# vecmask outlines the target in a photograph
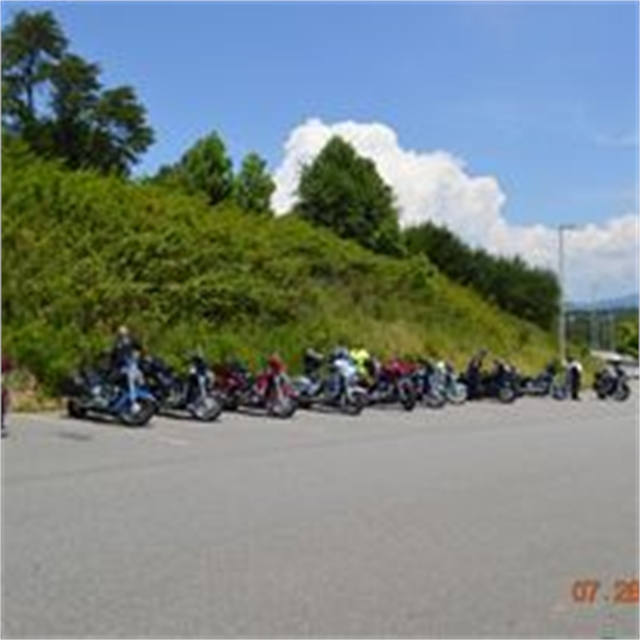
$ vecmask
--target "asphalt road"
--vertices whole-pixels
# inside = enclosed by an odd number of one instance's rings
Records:
[[[638,605],[615,603],[616,581],[638,579],[638,388],[630,402],[621,404],[586,398],[579,403],[524,399],[509,407],[488,403],[413,412],[369,409],[358,418],[301,411],[290,421],[226,414],[214,425],[156,418],[149,429],[137,430],[106,424],[73,421],[56,415],[11,416],[11,435],[2,445],[2,637],[414,637],[638,637]],[[573,582],[586,579],[601,583],[593,603],[575,603],[572,597]]]

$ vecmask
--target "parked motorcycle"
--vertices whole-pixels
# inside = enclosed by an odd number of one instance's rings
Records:
[[[417,396],[413,378],[414,370],[413,365],[401,361],[396,358],[376,368],[377,369],[374,381],[368,390],[369,404],[400,404],[407,411],[413,410],[417,401]]]
[[[518,390],[521,395],[542,397],[550,395],[554,389],[555,371],[555,367],[549,364],[545,370],[536,376],[527,377],[525,376],[519,378],[519,386]]]
[[[626,372],[620,366],[614,366],[614,370],[610,370],[606,368],[596,372],[593,385],[593,388],[598,398],[603,399],[611,398],[618,401],[624,401],[629,397],[631,393]]]
[[[468,388],[468,396],[470,400],[475,400],[487,398],[491,398],[496,399],[503,403],[512,403],[518,396],[516,376],[512,370],[503,364],[497,363],[491,371],[485,372],[480,370],[468,369],[464,376],[461,376],[461,380]]]
[[[241,407],[266,410],[267,414],[275,417],[288,418],[294,414],[297,408],[296,393],[287,375],[284,364],[278,357],[272,356],[268,360],[265,370],[257,376],[253,375],[245,366],[237,362],[228,362],[213,368],[216,378],[216,387],[222,399],[224,408],[228,410],[236,410]]]
[[[436,368],[434,384],[449,403],[457,405],[463,404],[468,399],[468,391],[466,386],[459,378],[451,366],[446,365],[442,368]]]
[[[329,371],[328,376],[324,377],[320,374],[325,360],[320,354],[313,356],[305,356],[304,375],[296,377],[292,383],[296,392],[299,406],[309,408],[315,405],[335,408],[349,415],[359,415],[368,402],[367,393],[365,389],[359,385],[356,368],[347,358],[337,358],[328,363]]]
[[[110,376],[107,372],[85,367],[68,381],[66,391],[68,412],[71,417],[83,418],[88,414],[102,414],[112,416],[129,426],[146,426],[158,408],[157,401],[147,387],[136,357],[128,359],[117,377]]]
[[[223,409],[222,403],[215,393],[213,373],[202,356],[194,355],[190,357],[186,376],[179,376],[159,358],[150,356],[145,358],[141,361],[141,367],[149,386],[151,392],[159,403],[159,413],[187,412],[196,419],[203,421],[212,421],[218,418]]]
[[[411,376],[416,397],[416,401],[430,408],[441,408],[446,404],[447,400],[444,387],[444,380],[439,377],[436,369],[431,362],[423,361],[413,369]]]

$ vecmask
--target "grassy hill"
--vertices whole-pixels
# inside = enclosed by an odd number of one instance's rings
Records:
[[[150,348],[176,362],[187,351],[199,345],[213,361],[233,353],[256,366],[266,352],[277,350],[295,365],[303,347],[326,348],[337,343],[360,344],[379,354],[424,354],[448,357],[460,365],[479,347],[486,347],[528,369],[536,369],[553,356],[553,338],[535,327],[496,309],[471,292],[446,280],[424,257],[394,259],[378,256],[291,216],[273,219],[250,215],[226,205],[211,209],[204,201],[160,188],[69,170],[33,157],[20,146],[4,141],[2,159],[2,347],[51,391],[76,362],[109,346],[115,327],[126,322]]]

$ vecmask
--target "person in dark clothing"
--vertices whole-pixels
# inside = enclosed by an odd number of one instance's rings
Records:
[[[479,397],[480,393],[481,372],[483,364],[487,351],[483,349],[480,351],[472,358],[467,367],[465,377],[465,381],[467,386],[469,399],[475,399]]]
[[[137,338],[132,335],[127,327],[123,326],[119,327],[115,341],[110,354],[110,369],[108,377],[109,381],[117,385],[126,385],[126,380],[125,367],[135,355],[140,354],[142,350],[141,342]]]
[[[111,353],[111,366],[112,370],[120,370],[135,353],[141,351],[142,347],[140,341],[131,334],[126,326],[121,326],[118,331]]]
[[[568,378],[570,394],[573,400],[580,400],[580,394],[582,374],[582,365],[577,359],[573,358],[569,361],[568,370]]]

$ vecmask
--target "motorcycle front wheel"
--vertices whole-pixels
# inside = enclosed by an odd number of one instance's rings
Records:
[[[623,401],[627,400],[630,394],[630,389],[628,385],[623,382],[617,387],[613,395],[613,398],[618,401]]]
[[[221,413],[223,409],[222,403],[213,395],[206,395],[197,399],[189,408],[191,415],[195,418],[201,421],[211,422],[217,419]]]
[[[467,399],[467,388],[465,384],[459,383],[455,383],[448,388],[446,392],[446,399],[451,403],[457,405],[463,404]]]
[[[297,407],[297,402],[290,396],[282,395],[279,397],[274,397],[267,402],[267,413],[271,416],[279,418],[291,418],[296,411]]]
[[[362,392],[352,392],[349,397],[345,397],[341,407],[342,412],[350,416],[356,416],[360,414],[369,401],[366,394]]]
[[[502,386],[498,391],[498,399],[503,403],[510,403],[516,400],[516,391],[510,386]]]
[[[118,416],[122,423],[128,426],[134,426],[139,427],[146,426],[156,411],[156,405],[153,400],[146,398],[142,398],[133,403],[128,405]]]
[[[408,383],[404,383],[399,386],[398,390],[400,402],[403,408],[407,411],[411,411],[415,408],[416,402],[416,394],[413,386]]]

